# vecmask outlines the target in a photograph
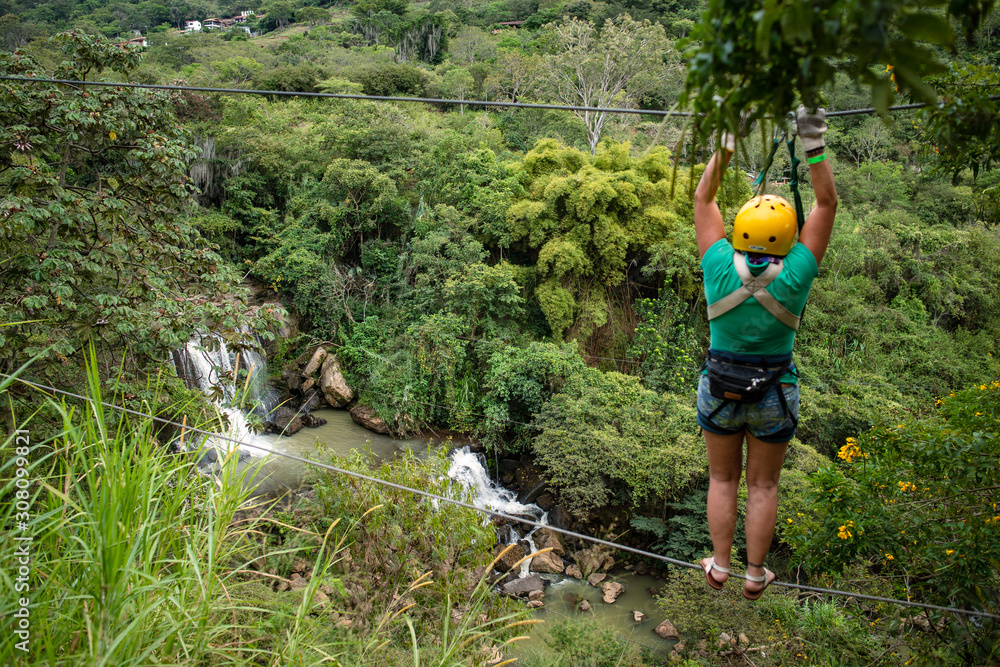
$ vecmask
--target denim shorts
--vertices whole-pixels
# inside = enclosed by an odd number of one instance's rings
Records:
[[[795,434],[800,402],[800,393],[798,384],[780,385],[769,391],[763,399],[756,403],[741,404],[734,402],[729,402],[708,422],[708,416],[725,401],[712,396],[709,390],[709,378],[702,374],[697,393],[697,420],[701,428],[712,433],[723,435],[733,435],[745,429],[752,435],[763,442],[782,443],[789,441]],[[777,392],[779,389],[784,393],[789,415],[786,415]]]

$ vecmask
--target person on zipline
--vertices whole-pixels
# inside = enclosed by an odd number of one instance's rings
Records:
[[[797,132],[806,150],[816,201],[795,241],[798,223],[795,209],[779,196],[766,195],[749,200],[735,218],[732,244],[726,240],[722,216],[715,198],[722,174],[735,148],[735,137],[724,132],[720,149],[710,160],[699,181],[694,200],[694,220],[708,306],[711,344],[697,392],[697,417],[706,441],[710,475],[706,515],[715,554],[701,561],[707,584],[720,590],[728,578],[737,513],[737,491],[744,468],[743,444],[746,440],[745,470],[748,493],[745,522],[747,567],[743,596],[755,601],[776,576],[764,566],[776,525],[778,483],[787,446],[797,427],[799,396],[795,367],[791,360],[794,337],[812,284],[829,243],[837,206],[837,194],[830,165],[825,159],[825,109],[811,113],[802,106],[797,111]]]

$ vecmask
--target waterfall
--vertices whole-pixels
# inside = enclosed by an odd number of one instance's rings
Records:
[[[521,516],[546,525],[548,516],[537,504],[523,504],[517,501],[516,496],[513,492],[497,484],[490,478],[485,465],[485,458],[480,454],[474,454],[467,446],[456,450],[451,455],[451,464],[448,474],[449,478],[472,490],[474,494],[473,504],[483,509],[490,509],[514,516]],[[508,524],[502,528],[499,534],[502,541],[506,544],[512,544],[522,540],[527,541],[529,554],[536,549],[532,536],[536,528],[532,526],[524,536],[519,531],[530,527]],[[530,558],[520,565],[520,577],[528,576],[530,567]]]
[[[236,352],[230,351],[222,338],[216,334],[195,335],[185,346],[173,351],[172,358],[178,376],[191,388],[198,388],[210,397],[227,419],[229,427],[221,434],[221,438],[208,437],[202,447],[206,452],[202,459],[205,464],[214,464],[221,453],[222,457],[234,448],[235,443],[223,438],[231,438],[242,442],[270,447],[269,441],[253,432],[245,412],[235,404],[240,402],[259,418],[264,419],[274,410],[281,396],[269,386],[267,360],[249,345]],[[241,446],[240,456],[241,460],[250,455],[262,455],[261,450]],[[242,383],[235,381],[239,368],[250,372]]]

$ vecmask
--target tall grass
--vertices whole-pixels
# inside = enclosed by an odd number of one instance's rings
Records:
[[[0,541],[4,554],[15,552],[14,534],[31,536],[31,571],[26,599],[30,600],[29,652],[16,648],[17,637],[5,633],[0,640],[0,656],[5,664],[96,665],[146,665],[166,662],[211,663],[252,658],[255,648],[228,640],[241,629],[226,620],[234,591],[247,582],[239,575],[251,557],[253,521],[234,527],[234,514],[245,504],[247,494],[231,459],[215,478],[198,475],[191,457],[171,453],[156,443],[151,422],[123,417],[112,421],[101,404],[101,386],[93,364],[87,374],[91,401],[78,405],[49,401],[62,421],[55,434],[32,444],[29,457],[30,521],[25,531],[7,530]],[[14,497],[13,455],[4,460],[2,495],[6,500]],[[6,618],[16,610],[17,598],[0,598],[0,613]],[[14,503],[3,503],[4,527],[14,526]],[[14,428],[32,433],[30,416],[16,422]],[[8,590],[13,590],[12,568],[0,571]],[[5,453],[15,451],[13,433],[5,440]]]
[[[45,438],[32,439],[27,464],[29,518],[25,530],[17,529],[17,457],[16,431],[33,432],[35,414],[18,416],[0,451],[0,586],[15,592],[17,536],[31,536],[29,589],[0,597],[0,615],[6,627],[0,637],[0,665],[101,665],[462,665],[485,647],[502,645],[522,618],[490,593],[485,574],[471,591],[451,568],[485,565],[493,554],[490,533],[477,519],[472,525],[450,526],[434,523],[444,516],[419,499],[395,496],[389,513],[370,484],[360,488],[331,481],[322,484],[324,504],[340,508],[336,516],[307,507],[303,514],[252,507],[245,478],[253,467],[240,468],[233,453],[209,477],[197,472],[194,456],[173,453],[156,443],[153,422],[106,411],[94,364],[86,370],[90,401],[74,404],[50,399],[43,407],[61,421]],[[341,561],[353,551],[391,555],[399,579],[364,580],[365,569]],[[305,588],[278,593],[272,587],[291,571],[273,569],[304,557],[311,563]],[[405,566],[406,540],[389,546],[386,536],[419,535],[427,565],[421,573]],[[446,483],[410,462],[395,470],[394,476],[412,485]],[[29,601],[28,651],[12,631],[22,596]],[[11,380],[0,381],[0,399],[5,399]],[[359,583],[350,596],[341,581]],[[398,524],[404,515],[427,522]],[[338,624],[336,619],[355,618],[354,624]]]

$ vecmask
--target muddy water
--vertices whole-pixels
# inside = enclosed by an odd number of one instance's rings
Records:
[[[327,424],[316,428],[304,428],[292,436],[260,435],[253,437],[252,444],[263,446],[278,452],[290,454],[308,459],[329,462],[331,455],[338,457],[352,457],[354,451],[364,452],[369,451],[375,462],[386,461],[409,450],[419,457],[432,442],[427,439],[396,439],[374,433],[355,423],[347,410],[323,409],[311,413],[327,420]],[[259,495],[281,493],[285,489],[299,487],[310,466],[301,462],[278,456],[263,458],[260,450],[247,449],[254,455],[249,464],[255,468],[251,483],[256,486],[255,493]]]

